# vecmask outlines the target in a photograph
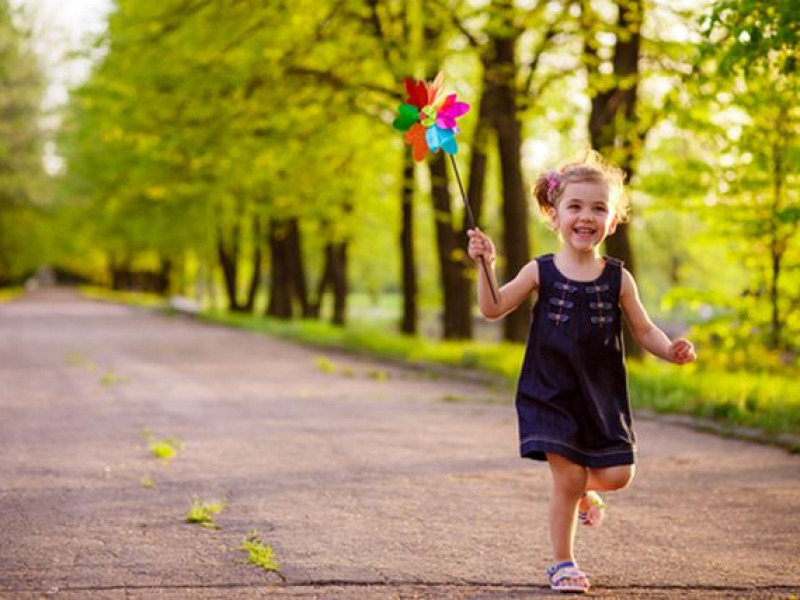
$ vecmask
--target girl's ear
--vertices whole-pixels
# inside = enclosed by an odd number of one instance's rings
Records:
[[[614,216],[610,225],[609,226],[608,232],[607,236],[611,236],[616,230],[619,220],[617,216]]]
[[[558,216],[556,208],[551,206],[548,210],[548,224],[550,228],[554,231],[558,231]]]

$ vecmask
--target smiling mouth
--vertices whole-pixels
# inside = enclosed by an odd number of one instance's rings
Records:
[[[596,232],[595,231],[594,229],[582,228],[575,228],[574,230],[577,234],[582,235],[592,235]]]

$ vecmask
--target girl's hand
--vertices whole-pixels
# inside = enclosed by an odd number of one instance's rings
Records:
[[[668,351],[668,360],[679,365],[685,364],[691,362],[697,358],[693,345],[686,339],[681,338],[673,341],[670,345]]]
[[[482,255],[487,264],[492,264],[495,259],[495,249],[491,239],[477,228],[466,231],[469,237],[468,250],[468,254],[473,261],[477,262]]]

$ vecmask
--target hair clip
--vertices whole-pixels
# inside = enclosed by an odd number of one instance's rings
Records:
[[[548,200],[552,201],[553,192],[557,187],[559,183],[559,177],[558,172],[554,170],[550,170],[545,174],[547,185],[547,192]]]

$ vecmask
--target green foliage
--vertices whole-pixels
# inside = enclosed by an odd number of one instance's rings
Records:
[[[252,531],[248,537],[243,540],[240,549],[248,552],[248,563],[258,566],[267,571],[280,572],[280,567],[276,561],[274,551],[271,547],[260,540],[258,531]]]
[[[193,498],[191,502],[191,506],[186,516],[186,522],[196,524],[203,528],[216,529],[221,529],[215,522],[216,515],[220,514],[224,508],[224,501],[207,503],[202,501],[197,498]]]
[[[34,272],[46,257],[48,236],[47,188],[42,165],[42,153],[44,137],[40,127],[41,109],[44,81],[38,62],[32,50],[31,37],[24,24],[26,17],[21,10],[12,9],[8,0],[0,0],[0,218],[0,285],[21,281]]]
[[[739,69],[749,70],[760,67],[775,68],[784,73],[792,73],[797,70],[800,57],[800,6],[793,0],[772,0],[765,2],[758,0],[717,0],[704,20],[704,32],[715,47],[715,52],[720,58],[720,66],[723,72]]]
[[[148,443],[148,448],[153,456],[160,459],[165,464],[172,460],[184,447],[183,442],[177,438],[169,437],[157,438],[153,432],[148,428],[144,428],[142,434]]]

